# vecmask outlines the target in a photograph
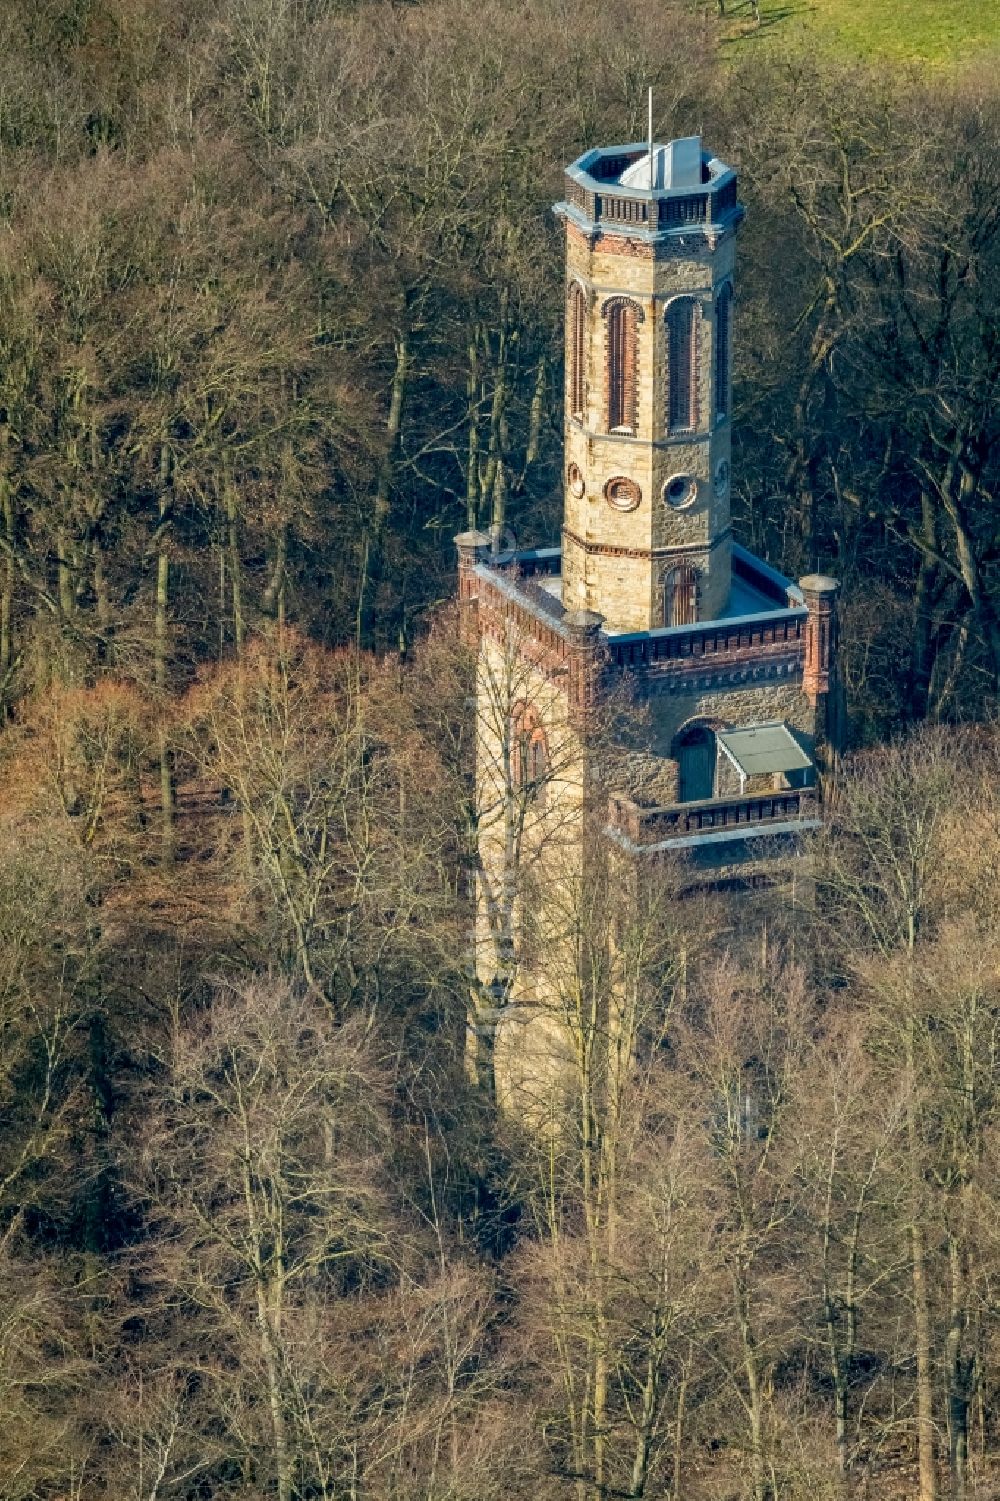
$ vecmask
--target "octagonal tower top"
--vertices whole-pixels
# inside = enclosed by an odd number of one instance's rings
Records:
[[[699,237],[711,247],[740,224],[744,210],[737,197],[737,175],[735,170],[703,148],[700,136],[691,136],[660,144],[639,143],[590,149],[565,169],[566,200],[556,208],[585,233],[619,234],[654,240]]]

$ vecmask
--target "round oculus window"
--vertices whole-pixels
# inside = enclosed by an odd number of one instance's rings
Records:
[[[730,482],[730,467],[727,459],[720,459],[716,465],[714,477],[714,486],[716,495],[722,499],[728,493]]]
[[[582,471],[574,462],[568,466],[567,475],[567,482],[570,490],[574,497],[581,498],[585,492],[585,483]]]
[[[617,476],[608,480],[604,491],[607,501],[615,508],[621,511],[631,511],[639,506],[641,499],[641,492],[638,485],[628,477]]]
[[[691,474],[681,473],[672,476],[667,480],[663,488],[664,499],[671,508],[680,509],[690,505],[697,498],[698,488],[697,480]]]

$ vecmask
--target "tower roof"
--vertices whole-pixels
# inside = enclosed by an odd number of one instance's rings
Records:
[[[557,205],[555,210],[587,231],[666,240],[682,234],[686,239],[701,234],[713,242],[739,224],[744,212],[737,198],[737,172],[703,148],[700,135],[654,144],[651,156],[648,142],[593,148],[566,168],[566,201]]]
[[[672,140],[665,145],[654,144],[652,148],[652,178],[650,170],[650,151],[628,166],[619,177],[620,186],[643,189],[688,190],[700,188],[704,180],[702,167],[709,166],[711,159],[702,151],[700,135]]]

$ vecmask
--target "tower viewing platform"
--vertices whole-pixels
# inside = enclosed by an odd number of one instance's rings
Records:
[[[738,202],[736,173],[722,161],[702,151],[700,138],[693,137],[654,147],[652,174],[647,142],[590,150],[565,169],[566,199],[556,209],[584,233],[621,233],[659,242],[664,249],[686,238],[700,237],[708,244],[734,230],[743,216],[743,206]]]

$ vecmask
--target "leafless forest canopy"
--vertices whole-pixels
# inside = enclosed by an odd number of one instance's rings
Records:
[[[423,0],[7,0],[0,26],[0,1501],[518,1501],[788,1501],[888,1497],[982,1501],[1000,1496],[998,1113],[1000,1106],[1000,745],[991,723],[1000,672],[997,512],[1000,349],[1000,102],[991,77],[895,75],[779,51],[721,49],[716,6],[677,0]],[[697,130],[740,171],[745,204],[737,299],[734,513],[741,538],[794,576],[817,566],[840,577],[852,751],[833,778],[807,881],[750,919],[737,901],[679,893],[683,870],[627,895],[599,860],[565,893],[571,953],[558,1006],[572,1049],[557,1121],[528,1132],[466,1079],[468,892],[484,810],[471,787],[470,666],[448,613],[455,533],[473,524],[548,542],[561,512],[563,281],[555,200],[563,165],[590,145],[640,137],[650,81],[659,138]],[[530,822],[532,790],[506,785],[500,816]],[[531,859],[514,854],[510,891],[532,891]],[[521,960],[520,936],[501,955],[508,986]],[[611,1040],[632,1062],[609,1070]]]

